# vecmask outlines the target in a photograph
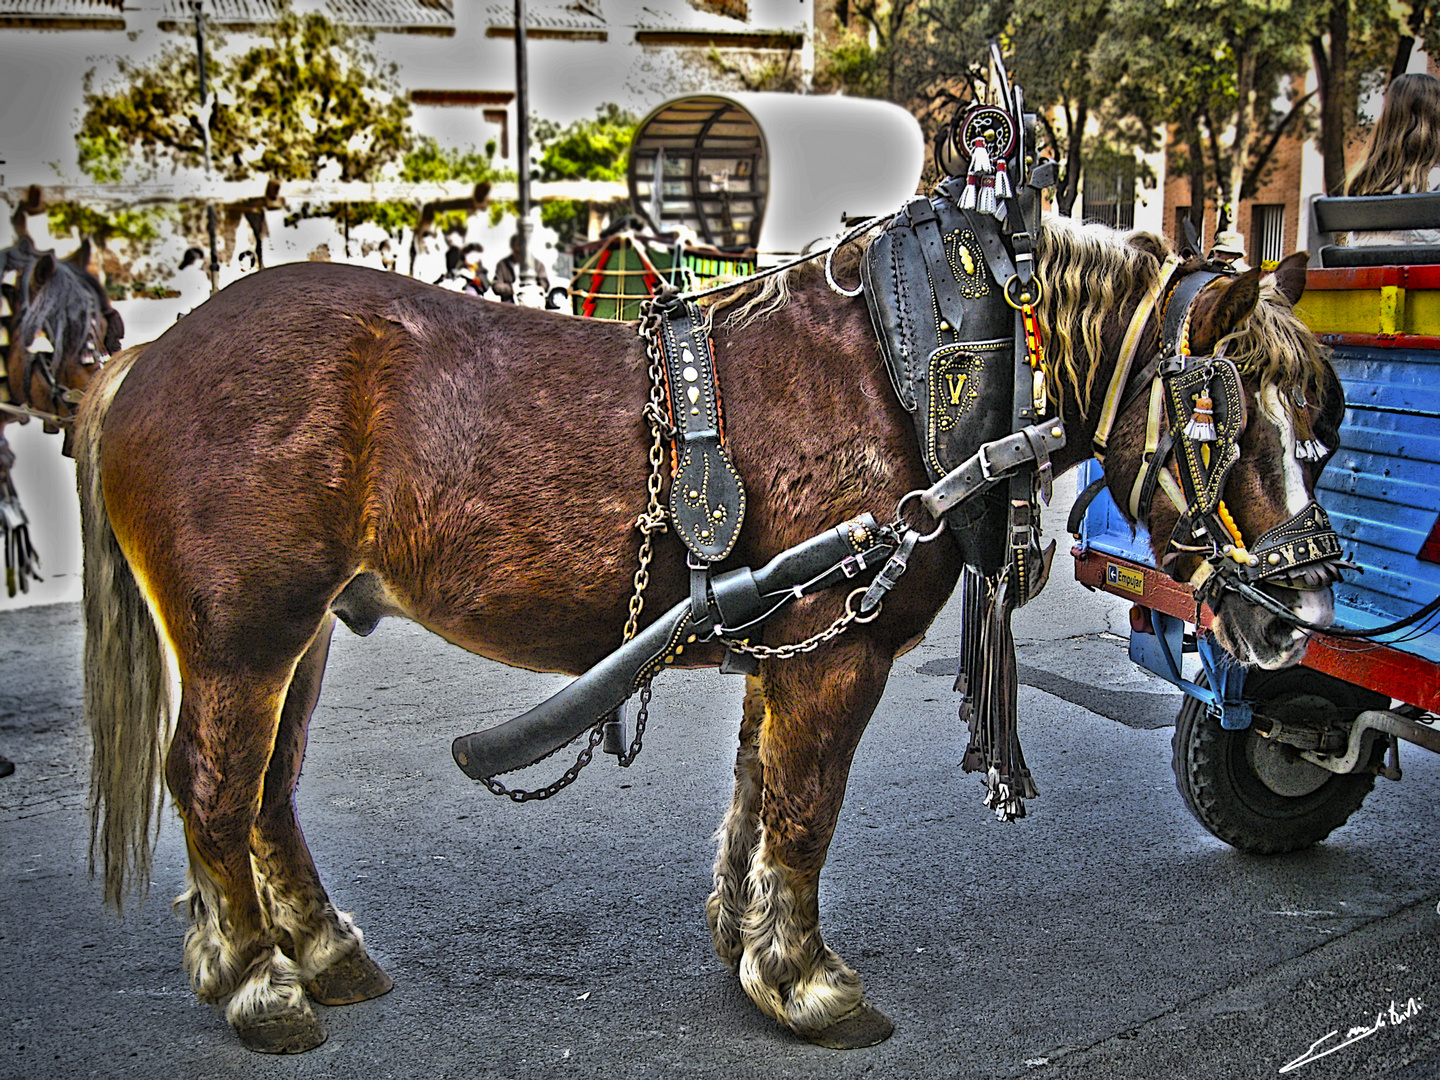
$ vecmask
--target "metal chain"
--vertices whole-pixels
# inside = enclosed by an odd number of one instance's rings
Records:
[[[640,702],[636,717],[635,735],[629,748],[617,757],[617,764],[621,767],[628,768],[636,758],[642,748],[642,742],[648,716],[648,706],[650,702],[652,693],[652,680],[648,679],[641,685],[639,692]]]
[[[543,788],[532,790],[510,789],[493,777],[481,778],[480,782],[493,794],[507,797],[516,802],[523,802],[548,799],[574,782],[583,768],[591,761],[595,747],[603,740],[603,722],[597,724],[591,729],[587,745],[581,750],[575,762],[560,778]]]
[[[646,343],[651,383],[650,398],[642,411],[654,435],[648,456],[650,471],[647,481],[648,507],[633,523],[642,535],[623,639],[628,642],[636,634],[649,578],[648,568],[652,558],[652,533],[667,531],[669,513],[659,500],[663,482],[664,444],[674,433],[666,415],[663,360],[653,326],[648,319],[642,321],[640,332]],[[573,765],[557,780],[543,788],[530,790],[509,788],[495,778],[482,778],[480,782],[493,793],[520,802],[548,799],[571,784],[592,759],[595,748],[603,741],[605,721],[603,717],[590,731],[589,738]],[[620,766],[629,768],[641,750],[652,692],[651,681],[647,680],[640,688],[640,705],[636,720],[635,735],[629,748],[616,759]]]
[[[868,623],[878,617],[883,607],[880,603],[867,615],[862,616],[851,604],[857,596],[862,597],[867,590],[864,586],[851,591],[845,600],[845,612],[838,617],[825,629],[800,642],[779,646],[752,645],[735,639],[725,638],[726,644],[732,651],[741,652],[763,659],[789,659],[806,652],[810,652],[841,634],[853,623]]]
[[[648,457],[650,472],[647,482],[648,501],[646,511],[637,518],[634,525],[643,535],[637,559],[638,565],[633,581],[634,591],[629,603],[629,612],[622,639],[628,642],[636,633],[644,602],[644,593],[649,581],[648,569],[652,556],[652,533],[667,531],[668,510],[660,503],[660,494],[663,483],[664,445],[674,433],[667,416],[664,382],[664,363],[659,344],[659,337],[650,317],[642,321],[640,330],[650,362],[650,398],[642,411],[652,430],[652,442]]]

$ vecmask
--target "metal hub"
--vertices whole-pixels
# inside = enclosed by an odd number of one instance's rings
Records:
[[[1293,749],[1265,738],[1253,730],[1248,733],[1245,757],[1258,778],[1272,792],[1286,798],[1300,798],[1317,790],[1334,774],[1299,757]]]

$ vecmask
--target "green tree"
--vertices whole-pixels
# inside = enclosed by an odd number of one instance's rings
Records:
[[[541,118],[533,122],[532,132],[535,144],[539,148],[538,177],[542,181],[575,180],[581,179],[624,182],[627,178],[629,149],[639,118],[612,103],[598,106],[595,118],[578,120],[564,127]],[[588,226],[588,205],[577,201],[557,200],[541,204],[541,223],[556,232],[561,244],[571,244]]]
[[[210,34],[206,75],[216,103],[209,122],[214,170],[222,179],[239,180],[260,176],[281,180],[315,179],[337,166],[341,180],[375,180],[410,147],[409,104],[398,92],[395,65],[380,62],[371,48],[372,35],[334,22],[317,12],[298,13],[282,2],[277,19],[262,30],[260,42],[241,53],[224,55],[218,35]],[[78,141],[81,167],[98,182],[115,181],[141,164],[152,173],[165,167],[198,169],[203,164],[204,134],[198,100],[198,72],[192,43],[169,42],[157,58],[144,64],[121,60],[116,80],[96,90],[93,69],[87,76]]]

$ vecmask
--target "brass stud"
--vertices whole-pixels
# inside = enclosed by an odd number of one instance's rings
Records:
[[[1268,561],[1272,566],[1278,564],[1281,560],[1281,555],[1277,552],[1271,552],[1268,557]]]
[[[712,518],[719,520],[723,518],[723,511],[718,509],[712,512]]]

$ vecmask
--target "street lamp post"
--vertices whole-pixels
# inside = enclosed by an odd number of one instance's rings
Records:
[[[213,179],[210,124],[213,115],[214,103],[207,90],[204,26],[203,0],[190,0],[195,19],[200,106],[197,115],[202,131],[205,176],[208,187]],[[207,227],[209,243],[209,275],[212,294],[218,290],[219,264],[218,260],[217,217],[214,205],[207,197],[206,206]]]
[[[519,250],[517,254],[515,293],[515,303],[535,307],[543,307],[544,299],[535,276],[530,243],[532,230],[529,167],[528,88],[526,0],[515,0],[516,81],[517,175],[517,189]]]

